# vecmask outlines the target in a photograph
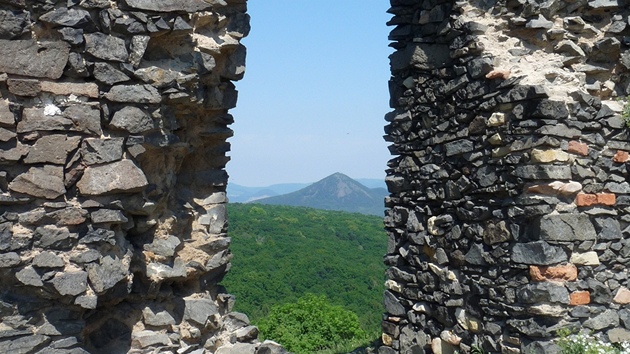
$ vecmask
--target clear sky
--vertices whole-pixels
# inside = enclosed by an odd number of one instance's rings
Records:
[[[314,182],[338,171],[354,178],[384,178],[387,161],[391,158],[383,137],[384,115],[389,111],[387,82],[390,76],[388,56],[392,52],[387,39],[390,28],[385,24],[392,16],[386,13],[389,6],[389,0],[248,0],[248,7],[252,29],[249,36],[242,41],[247,48],[247,67],[244,79],[236,83],[239,94],[237,107],[229,112],[235,116],[235,123],[231,127],[236,133],[229,141],[232,145],[231,160],[226,167],[232,183],[248,186],[265,186],[278,183],[303,183]]]

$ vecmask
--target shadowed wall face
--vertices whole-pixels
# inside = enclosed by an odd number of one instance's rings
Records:
[[[228,353],[253,353],[260,345],[256,340],[257,332],[244,315],[230,312],[234,299],[217,284],[228,269],[230,258],[225,206],[227,138],[231,136],[229,110],[237,103],[234,82],[244,75],[245,49],[239,41],[250,32],[245,0],[109,1],[98,0],[68,1],[0,0],[0,322],[0,352],[34,353],[45,347],[58,353],[113,353],[194,350]]]
[[[629,158],[628,128],[622,114],[626,101],[618,99],[630,95],[630,13],[628,1],[414,1],[392,0],[391,38],[396,51],[391,57],[391,105],[394,111],[387,115],[386,138],[395,157],[389,163],[386,225],[389,235],[383,342],[379,353],[439,353],[468,352],[476,345],[488,352],[517,353],[554,353],[558,348],[553,341],[558,329],[567,327],[600,334],[605,341],[617,342],[630,339],[630,313],[625,307],[630,301],[627,265],[630,260],[629,222],[630,189],[627,166]]]

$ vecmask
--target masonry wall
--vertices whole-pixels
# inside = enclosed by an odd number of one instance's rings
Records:
[[[230,266],[225,203],[227,138],[233,134],[228,125],[234,120],[227,111],[235,105],[237,94],[233,82],[244,74],[245,49],[239,42],[250,30],[245,0],[0,0],[0,352],[7,353],[255,353],[270,353],[277,346],[257,343],[257,332],[245,315],[231,312],[234,298],[217,284]]]
[[[627,268],[630,261],[630,186],[628,178],[629,130],[621,114],[624,102],[617,99],[630,94],[630,3],[623,0],[532,1],[528,0],[484,1],[391,0],[391,40],[396,51],[391,57],[391,113],[387,115],[386,140],[392,143],[387,182],[390,193],[385,223],[390,238],[385,262],[389,266],[384,299],[383,343],[378,353],[438,353],[469,352],[476,346],[490,353],[555,353],[558,349],[553,341],[559,328],[599,334],[603,341],[617,342],[630,339],[630,287]]]

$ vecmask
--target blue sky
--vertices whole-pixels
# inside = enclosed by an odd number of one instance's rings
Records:
[[[238,107],[230,111],[236,119],[232,127],[236,134],[228,141],[232,144],[231,159],[227,166],[231,183],[249,186],[264,186],[279,183],[297,182],[302,183],[314,182],[336,172],[341,172],[355,178],[384,178],[386,166],[390,156],[383,138],[384,115],[389,111],[387,82],[390,76],[388,56],[393,51],[388,46],[387,36],[390,30],[385,23],[392,17],[386,13],[390,2],[386,0],[248,0],[248,7],[252,28],[250,35],[242,41],[248,49],[245,78],[236,83],[239,94]]]

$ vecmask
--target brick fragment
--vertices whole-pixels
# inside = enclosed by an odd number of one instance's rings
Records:
[[[579,155],[586,156],[588,155],[589,148],[587,144],[578,142],[579,141],[570,141],[568,147],[568,148],[567,152]]]
[[[530,276],[533,281],[573,281],[577,280],[578,273],[576,265],[571,264],[556,266],[540,266],[530,265]]]
[[[509,78],[511,73],[511,71],[510,70],[502,69],[495,69],[486,74],[486,78],[491,79],[502,79],[504,80]]]
[[[620,150],[618,150],[613,157],[613,161],[617,163],[624,163],[630,160],[630,155],[628,152]]]
[[[612,193],[599,193],[595,196],[597,196],[597,204],[611,206],[615,205],[616,201],[616,195]]]
[[[585,305],[590,303],[590,293],[587,291],[576,291],[570,294],[570,305],[572,306]]]
[[[616,195],[612,193],[601,193],[595,194],[579,193],[576,197],[575,202],[577,206],[582,207],[586,207],[595,205],[612,206],[616,204]]]
[[[583,207],[587,206],[591,206],[597,204],[597,196],[594,194],[578,193],[580,194],[577,194],[575,202],[577,206]]]

